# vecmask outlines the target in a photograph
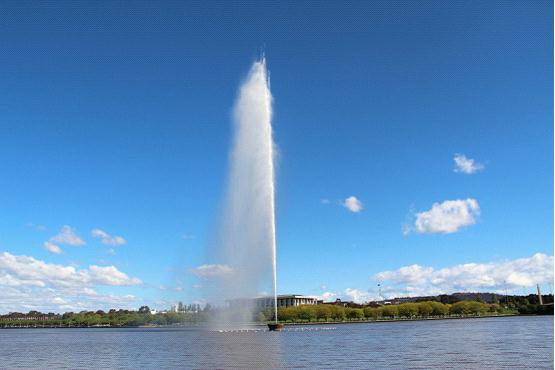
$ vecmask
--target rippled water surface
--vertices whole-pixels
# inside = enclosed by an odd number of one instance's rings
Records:
[[[149,368],[166,369],[189,368],[330,368],[415,369],[440,368],[481,369],[486,368],[553,369],[553,317],[518,317],[384,323],[347,324],[342,325],[289,327],[281,333],[260,331],[240,332],[217,332],[194,328],[172,329],[10,329],[0,330],[0,368],[122,368],[126,369]]]

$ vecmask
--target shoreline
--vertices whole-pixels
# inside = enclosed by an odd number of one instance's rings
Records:
[[[493,318],[504,317],[527,316],[552,316],[550,315],[533,315],[511,314],[503,314],[501,315],[489,315],[473,316],[451,317],[439,317],[417,318],[409,318],[405,319],[401,318],[389,319],[364,320],[342,321],[325,321],[315,322],[317,321],[309,322],[279,322],[287,326],[308,325],[325,325],[348,324],[371,323],[405,322],[424,321],[454,320],[467,319],[472,319]]]
[[[403,322],[426,321],[452,320],[473,319],[512,317],[526,317],[553,316],[551,315],[531,315],[514,313],[516,314],[489,315],[473,316],[451,317],[437,317],[417,318],[403,319],[405,318],[387,319],[365,320],[341,321],[323,321],[301,322],[279,322],[287,326],[303,326],[326,325],[354,324],[389,323]],[[32,325],[27,326],[21,325],[0,326],[0,330],[3,329],[108,329],[176,329],[183,328],[202,327],[204,323],[199,323],[195,324],[175,325],[150,325],[128,326],[109,326],[105,325],[91,326],[71,326],[49,325]],[[267,327],[267,323],[253,323],[253,326]]]

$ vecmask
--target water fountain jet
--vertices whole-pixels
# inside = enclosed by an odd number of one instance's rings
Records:
[[[273,311],[274,327],[278,327],[277,310],[276,243],[275,214],[275,149],[272,130],[272,99],[265,57],[254,62],[246,78],[240,87],[234,109],[234,136],[230,158],[228,181],[222,213],[222,220],[217,242],[221,249],[221,259],[233,272],[221,280],[219,296],[228,302],[253,298],[263,292],[273,291]],[[220,317],[219,325],[233,326],[239,322],[252,322],[253,307],[245,305],[240,314],[233,313],[232,317]]]

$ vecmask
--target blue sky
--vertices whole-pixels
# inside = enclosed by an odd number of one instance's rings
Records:
[[[266,54],[274,100],[274,136],[279,149],[277,192],[278,291],[361,300],[375,298],[378,279],[388,295],[474,290],[529,292],[537,282],[549,291],[553,273],[553,10],[551,2],[405,1],[335,3],[293,2],[210,2],[166,2],[5,2],[0,5],[1,54],[0,165],[0,285],[5,295],[0,311],[32,308],[66,310],[102,306],[138,306],[143,303],[162,308],[174,301],[202,301],[202,280],[190,270],[210,261],[204,249],[213,230],[224,189],[231,138],[231,112],[239,84],[263,48]],[[357,213],[343,205],[349,196],[363,205]],[[45,249],[45,241],[58,247],[57,253]],[[455,155],[467,172],[456,171]],[[62,287],[65,278],[73,281],[70,288]],[[477,283],[470,276],[486,276]]]

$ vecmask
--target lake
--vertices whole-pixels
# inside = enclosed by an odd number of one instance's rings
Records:
[[[282,332],[251,331],[247,332],[227,332],[209,331],[201,328],[57,329],[0,329],[0,368],[109,368],[128,369],[147,368],[166,369],[189,368],[324,368],[406,369],[451,368],[457,369],[516,368],[553,369],[553,316],[532,316],[476,319],[343,324],[323,326],[289,326]]]

